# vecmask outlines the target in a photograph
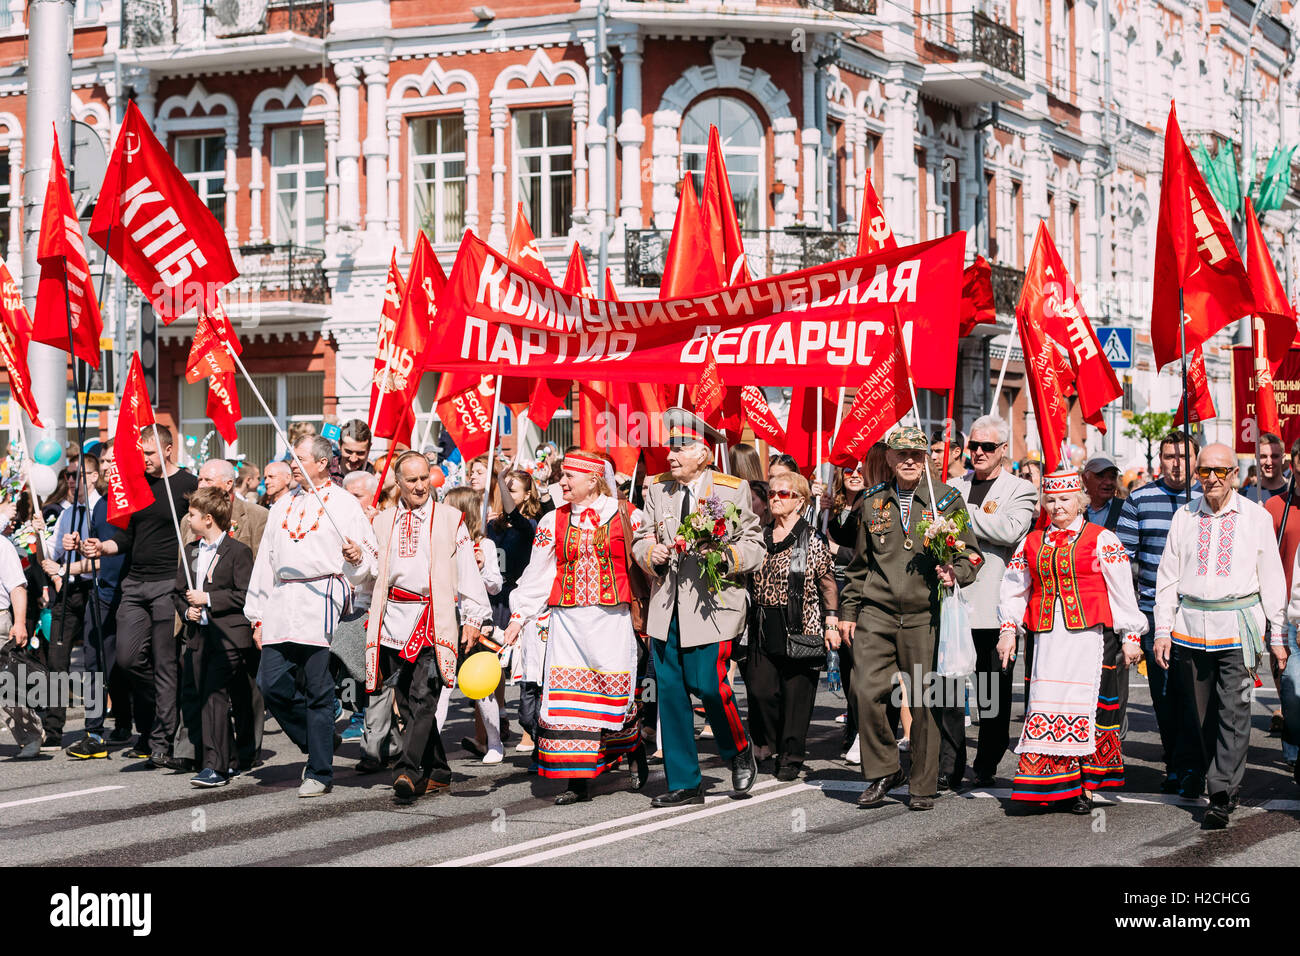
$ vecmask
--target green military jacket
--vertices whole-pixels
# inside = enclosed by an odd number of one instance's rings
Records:
[[[933,518],[928,485],[923,479],[917,486],[911,508],[909,526],[904,529],[896,482],[892,481],[869,488],[862,498],[858,536],[854,556],[846,571],[846,584],[840,596],[840,620],[856,622],[862,606],[873,605],[891,614],[910,614],[936,611],[938,607],[938,580],[935,560],[926,552],[919,527],[922,520]],[[973,532],[969,527],[959,535],[967,547],[953,562],[958,584],[963,587],[972,584],[983,561]],[[941,514],[951,516],[966,510],[965,501],[957,490],[937,481],[933,486]]]

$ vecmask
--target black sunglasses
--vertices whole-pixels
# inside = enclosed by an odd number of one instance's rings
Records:
[[[980,450],[986,453],[992,453],[1004,443],[1000,442],[978,442],[972,441],[967,443],[970,451]]]

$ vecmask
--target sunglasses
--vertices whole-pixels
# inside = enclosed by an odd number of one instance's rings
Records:
[[[1231,474],[1237,470],[1237,466],[1231,466],[1227,467],[1198,467],[1196,470],[1197,477],[1202,480],[1208,479],[1212,475],[1221,480],[1226,480]]]
[[[998,442],[980,442],[970,441],[967,446],[970,451],[980,450],[986,453],[992,453],[1004,443]]]
[[[780,490],[771,490],[768,495],[769,499],[779,499],[786,500],[799,497],[798,494],[790,490],[780,489]]]

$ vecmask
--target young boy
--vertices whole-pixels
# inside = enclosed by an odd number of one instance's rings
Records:
[[[220,488],[200,488],[191,495],[188,514],[190,527],[199,537],[185,547],[184,560],[192,575],[193,587],[188,584],[184,568],[179,569],[173,599],[184,622],[184,638],[194,658],[202,709],[203,769],[189,782],[200,789],[226,785],[233,774],[235,748],[231,722],[232,703],[235,728],[242,737],[252,731],[250,688],[245,672],[243,652],[252,646],[252,629],[243,612],[253,564],[251,549],[227,535],[230,524],[231,502]]]

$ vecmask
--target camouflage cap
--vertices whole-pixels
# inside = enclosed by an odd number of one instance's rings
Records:
[[[930,445],[922,429],[912,426],[901,426],[894,429],[889,435],[886,441],[887,447],[893,450],[912,450],[929,451]]]

